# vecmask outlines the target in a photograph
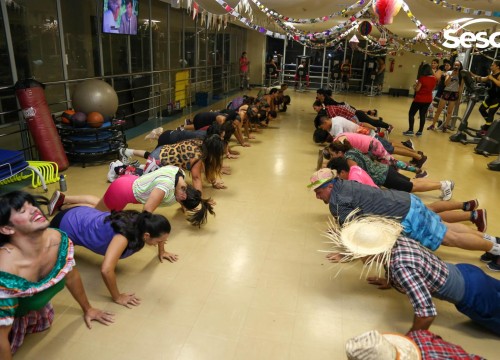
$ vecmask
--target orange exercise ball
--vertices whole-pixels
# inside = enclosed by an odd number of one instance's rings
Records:
[[[104,118],[102,114],[98,112],[90,112],[87,116],[87,125],[90,127],[94,128],[98,128],[102,126],[104,122]]]
[[[64,124],[71,125],[72,123],[72,117],[75,113],[76,112],[72,109],[68,109],[61,114],[61,122]]]

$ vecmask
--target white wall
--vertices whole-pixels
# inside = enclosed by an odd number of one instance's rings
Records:
[[[248,58],[250,62],[250,84],[262,84],[263,75],[265,70],[266,38],[266,36],[261,33],[257,31],[247,30],[247,49],[245,49]]]

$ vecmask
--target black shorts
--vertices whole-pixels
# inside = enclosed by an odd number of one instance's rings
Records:
[[[454,101],[458,100],[459,94],[460,93],[456,92],[444,91],[441,97],[441,99],[445,100],[446,101]]]
[[[409,178],[403,175],[396,171],[393,167],[389,166],[387,176],[383,186],[389,189],[391,189],[408,192],[409,193],[412,191],[413,185]]]

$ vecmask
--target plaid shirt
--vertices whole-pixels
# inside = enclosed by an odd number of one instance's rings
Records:
[[[449,273],[448,269],[445,263],[415,240],[403,237],[399,237],[392,251],[389,273],[390,283],[398,291],[407,295],[414,309],[414,312],[417,317],[427,317],[436,316],[437,312],[431,296],[435,292],[443,287],[448,277]]]
[[[415,330],[417,331],[412,331],[406,334],[406,336],[414,341],[418,346],[421,352],[422,360],[439,359],[463,359],[480,360],[485,358],[472,354],[468,354],[461,346],[450,343],[444,340],[439,336],[427,330]]]
[[[346,105],[329,105],[325,106],[326,111],[328,116],[331,118],[338,116],[351,120],[354,118],[355,114],[355,110],[351,107],[349,105],[345,104]]]

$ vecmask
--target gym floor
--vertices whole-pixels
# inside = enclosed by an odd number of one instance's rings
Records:
[[[342,274],[335,276],[339,267],[330,264],[324,259],[328,246],[321,234],[326,228],[329,209],[306,188],[309,177],[315,170],[319,146],[312,142],[315,91],[296,93],[293,88],[286,91],[292,98],[292,105],[254,139],[250,148],[233,147],[242,153],[238,160],[224,160],[232,169],[232,174],[223,178],[228,190],[214,190],[205,183],[204,196],[216,199],[216,217],[210,217],[208,224],[200,229],[189,226],[178,205],[157,210],[170,219],[173,227],[166,249],[181,256],[177,263],[158,263],[155,248],[147,247],[133,256],[119,262],[117,270],[118,287],[123,292],[135,292],[143,301],[137,308],[129,309],[113,303],[100,275],[101,257],[81,248],[76,248],[76,260],[92,305],[116,313],[116,323],[109,327],[94,323],[91,331],[85,327],[80,308],[65,289],[53,299],[56,317],[50,330],[40,334],[29,335],[16,355],[16,359],[181,359],[185,360],[226,359],[343,359],[345,340],[369,330],[405,333],[411,326],[413,315],[408,299],[394,290],[382,291],[368,285],[360,276],[360,264],[345,265]],[[481,207],[488,209],[488,233],[500,236],[500,224],[494,220],[500,218],[500,172],[487,171],[486,164],[494,159],[474,154],[474,146],[451,143],[447,134],[425,131],[422,137],[413,139],[415,146],[430,158],[425,165],[430,179],[455,181],[454,200],[461,201],[478,198]],[[461,345],[468,351],[492,359],[498,357],[498,338],[473,324],[450,304],[436,299],[439,315],[430,329],[445,339]],[[394,141],[406,140],[400,133],[407,130],[407,113],[412,99],[403,97],[348,95],[341,94],[334,97],[358,108],[377,108],[381,116],[396,127],[389,138]],[[68,194],[91,194],[101,197],[107,188],[106,177],[109,166],[105,164],[83,168],[76,165],[67,170]],[[500,273],[492,273],[478,259],[482,253],[441,247],[436,253],[445,261],[473,263],[497,279]],[[155,145],[144,139],[144,134],[129,141],[129,147],[152,149]],[[420,195],[425,203],[439,200],[439,190]],[[476,108],[470,125],[480,125],[480,118]],[[181,124],[180,120],[165,125],[164,129],[172,129]],[[221,108],[227,103],[225,99],[209,109]],[[58,187],[51,184],[49,194]]]

